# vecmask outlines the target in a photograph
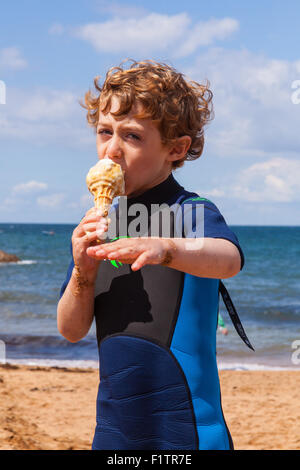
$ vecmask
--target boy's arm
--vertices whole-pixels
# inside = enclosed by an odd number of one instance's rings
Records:
[[[57,307],[57,325],[59,333],[71,342],[76,342],[86,336],[93,322],[94,308],[94,283],[89,283],[81,287],[80,292],[78,292],[78,281],[76,278],[75,269],[73,269],[72,275],[63,295],[60,300]]]
[[[132,264],[132,270],[136,271],[145,265],[150,264],[162,264],[167,266],[196,276],[210,278],[223,279],[235,276],[241,270],[241,257],[238,248],[231,242],[225,239],[209,238],[188,239],[178,238],[144,238],[132,238],[120,239],[114,242],[97,247],[90,247],[86,250],[88,255],[98,260],[109,259],[115,259],[121,262]]]
[[[83,338],[88,332],[92,324],[94,312],[94,289],[98,271],[99,263],[92,260],[86,255],[86,248],[107,230],[107,220],[98,213],[96,208],[92,207],[81,220],[78,226],[74,229],[72,237],[72,259],[66,280],[61,291],[61,295],[57,308],[57,324],[58,330],[65,338],[71,342],[76,342]]]
[[[170,255],[170,260],[166,266],[200,277],[223,279],[229,278],[235,276],[241,270],[241,257],[238,249],[233,243],[225,239],[209,238],[203,238],[201,239],[172,239],[166,240],[168,247],[168,251]]]

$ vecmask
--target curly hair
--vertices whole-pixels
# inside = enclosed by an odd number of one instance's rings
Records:
[[[138,62],[131,59],[126,59],[117,67],[113,67],[108,70],[102,87],[99,83],[100,76],[94,78],[94,85],[99,94],[94,96],[90,90],[85,94],[84,103],[80,103],[87,111],[87,123],[96,130],[100,111],[104,113],[110,112],[112,96],[118,97],[119,103],[119,109],[111,115],[116,117],[128,114],[135,103],[139,102],[142,106],[142,111],[134,117],[141,119],[150,118],[158,126],[163,144],[167,145],[175,141],[179,136],[191,136],[191,146],[183,159],[172,163],[174,169],[181,167],[185,160],[194,160],[200,157],[203,151],[204,143],[204,126],[213,118],[212,93],[207,80],[205,86],[194,81],[186,81],[183,75],[167,64],[148,60]],[[131,62],[129,68],[124,67],[125,62]]]

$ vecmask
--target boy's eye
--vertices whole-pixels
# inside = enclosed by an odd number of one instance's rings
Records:
[[[133,139],[136,140],[140,140],[140,137],[138,135],[131,133],[129,133],[128,136]]]
[[[98,134],[102,135],[107,134],[111,134],[111,131],[107,129],[99,129],[98,132]]]
[[[111,130],[107,129],[98,129],[97,133],[100,135],[109,135],[109,136],[113,134],[113,132]],[[126,135],[126,139],[127,138],[138,141],[141,140],[140,136],[134,133],[127,133]]]

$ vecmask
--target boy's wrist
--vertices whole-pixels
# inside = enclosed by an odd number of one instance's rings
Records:
[[[79,296],[83,290],[91,288],[94,288],[95,284],[95,276],[87,276],[84,272],[83,274],[80,268],[77,264],[75,264],[72,273],[72,277],[74,280],[75,287],[73,291],[74,296]]]
[[[173,240],[169,239],[164,241],[166,245],[165,250],[164,257],[161,263],[161,265],[166,266],[170,265],[176,255],[177,249],[176,245]]]

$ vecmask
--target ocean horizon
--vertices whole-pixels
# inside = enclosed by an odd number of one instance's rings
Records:
[[[15,221],[10,222],[6,222],[2,221],[4,222],[0,222],[0,226],[3,225],[71,225],[76,226],[78,223],[78,221],[72,222],[13,222]],[[232,224],[228,225],[232,228],[235,227],[273,227],[277,228],[284,227],[300,227],[300,224],[295,225],[287,224],[273,225],[275,224]]]
[[[65,278],[70,259],[70,242],[73,229],[77,223],[22,223],[9,222],[0,224],[0,250],[17,255],[21,261],[14,263],[0,263],[0,342],[5,348],[5,361],[10,363],[48,365],[63,367],[98,367],[98,354],[94,323],[87,337],[75,344],[67,342],[57,331],[56,322],[56,309],[61,286]],[[295,341],[300,341],[300,275],[299,271],[300,259],[300,226],[282,225],[230,225],[231,229],[236,233],[245,255],[245,267],[236,277],[224,281],[255,352],[248,349],[238,336],[231,322],[221,297],[220,300],[220,312],[229,331],[227,337],[217,331],[217,360],[220,369],[249,370],[300,370],[300,364],[295,363]]]

